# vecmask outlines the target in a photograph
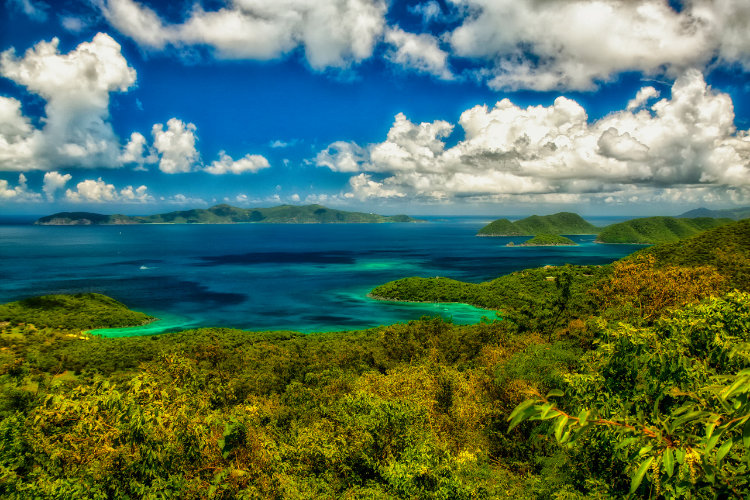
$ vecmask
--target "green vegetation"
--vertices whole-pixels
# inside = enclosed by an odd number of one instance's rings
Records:
[[[108,327],[112,328],[143,325],[155,319],[145,314],[128,309],[125,305],[109,297],[94,293],[85,293],[73,295],[49,295],[25,299],[0,305],[0,321],[16,325],[22,323],[32,323],[36,326],[75,330],[83,330]]]
[[[515,224],[507,219],[497,219],[479,230],[478,235],[481,236],[521,236],[525,235],[520,228],[516,228]]]
[[[564,236],[549,234],[542,234],[538,234],[532,238],[520,244],[519,246],[576,246],[577,244],[572,240]]]
[[[679,217],[684,218],[709,217],[714,218],[730,218],[735,220],[739,220],[747,218],[750,218],[750,207],[742,207],[740,208],[717,210],[713,210],[705,208],[700,208],[688,211],[680,215]]]
[[[610,272],[609,267],[597,266],[547,266],[515,272],[487,282],[479,283],[468,283],[441,277],[430,278],[412,277],[389,282],[377,287],[370,292],[370,296],[377,299],[412,302],[460,302],[487,309],[498,310],[503,318],[540,318],[545,307],[556,301],[562,292],[561,286],[567,286],[572,297],[568,305],[569,311],[581,315],[588,311],[590,305],[585,293]]]
[[[659,245],[638,251],[635,255],[652,255],[655,259],[657,266],[671,265],[675,266],[692,267],[702,265],[707,265],[715,267],[719,273],[726,277],[729,287],[744,290],[750,290],[750,220],[743,220],[716,228],[686,239],[671,243]]]
[[[685,219],[670,217],[650,217],[648,218],[639,218],[608,226],[599,233],[597,242],[604,243],[653,244],[671,242],[694,235],[703,231],[733,222],[731,219],[716,219],[704,217],[689,219]]]
[[[501,310],[504,319],[463,326],[432,318],[360,331],[304,335],[292,332],[259,333],[211,328],[146,337],[104,338],[69,331],[100,316],[64,314],[64,296],[52,300],[50,309],[16,302],[3,307],[17,315],[0,326],[0,497],[11,498],[621,498],[742,498],[750,487],[750,282],[735,275],[749,277],[750,220],[709,230],[688,240],[652,247],[608,266],[562,266],[525,270],[478,285],[440,278],[408,278],[377,287],[372,294],[407,300],[458,300]],[[90,304],[80,311],[91,311],[94,300],[124,314],[120,304],[94,295],[69,299]]]
[[[82,212],[63,212],[40,218],[34,223],[38,225],[91,225],[168,223],[172,224],[203,223],[223,224],[230,223],[375,223],[398,222],[416,222],[417,220],[405,215],[385,216],[375,214],[356,212],[349,212],[327,208],[319,205],[296,206],[288,205],[266,208],[243,209],[223,204],[206,209],[196,209],[146,216],[106,215]]]
[[[577,214],[568,212],[562,212],[551,215],[543,216],[534,215],[514,222],[505,219],[499,219],[487,225],[479,230],[478,236],[514,236],[548,234],[558,235],[563,234],[597,234],[599,229],[586,221]]]

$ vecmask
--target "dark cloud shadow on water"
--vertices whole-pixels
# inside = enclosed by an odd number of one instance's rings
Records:
[[[150,276],[148,277],[112,278],[86,278],[33,283],[28,287],[32,291],[29,295],[96,292],[101,293],[126,302],[131,307],[152,310],[168,310],[176,304],[193,303],[201,307],[235,306],[244,303],[250,297],[240,293],[217,292],[200,283],[168,276]]]

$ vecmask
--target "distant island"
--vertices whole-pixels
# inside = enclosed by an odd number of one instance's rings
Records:
[[[577,246],[578,244],[569,238],[559,235],[542,233],[537,235],[526,241],[518,245],[515,245],[512,241],[505,246],[520,246],[526,247],[541,246]]]
[[[695,235],[701,232],[733,222],[733,220],[728,218],[717,219],[708,217],[688,218],[662,217],[650,217],[630,220],[608,226],[601,231],[596,241],[600,243],[643,244],[652,244],[672,242],[677,240]]]
[[[750,218],[750,207],[744,207],[731,209],[715,210],[704,208],[700,208],[688,211],[677,217],[684,218],[711,217],[712,218],[729,218],[735,220],[739,220],[747,218]]]
[[[285,205],[267,208],[251,208],[247,209],[235,207],[225,204],[220,204],[207,209],[196,209],[145,216],[131,216],[119,214],[109,215],[85,212],[62,212],[43,217],[34,222],[35,225],[122,225],[145,224],[221,224],[244,223],[381,223],[420,222],[406,215],[385,216],[371,213],[340,211],[315,204],[303,206]]]
[[[543,216],[535,215],[513,222],[507,219],[498,219],[480,229],[477,236],[534,236],[542,234],[554,235],[569,234],[598,234],[600,229],[586,221],[580,215],[570,212],[562,212],[551,215]]]

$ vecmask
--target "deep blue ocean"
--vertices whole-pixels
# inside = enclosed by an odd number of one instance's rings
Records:
[[[571,236],[580,247],[506,247],[507,242],[521,243],[525,238],[481,238],[474,234],[493,217],[433,217],[426,223],[380,224],[266,224],[97,226],[91,227],[37,226],[14,223],[0,224],[0,302],[53,293],[101,292],[163,320],[146,328],[104,333],[113,335],[155,333],[172,329],[205,326],[222,326],[256,330],[330,331],[362,328],[416,319],[424,315],[441,315],[459,323],[470,323],[495,314],[464,305],[386,303],[369,299],[366,294],[376,286],[390,280],[411,276],[442,276],[472,282],[486,281],[516,270],[544,265],[609,263],[636,250],[639,246],[594,244],[594,236]],[[603,225],[616,221],[590,218],[594,224]]]

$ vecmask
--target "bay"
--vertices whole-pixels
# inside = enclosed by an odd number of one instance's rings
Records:
[[[479,283],[523,268],[565,264],[606,264],[632,252],[641,246],[594,244],[594,236],[572,236],[578,247],[506,247],[507,242],[521,243],[526,237],[476,238],[476,231],[493,218],[481,217],[432,217],[424,224],[261,224],[205,225],[66,226],[0,225],[0,301],[5,302],[31,296],[54,293],[100,292],[162,320],[146,327],[97,331],[112,336],[149,334],[202,326],[233,327],[254,330],[332,331],[364,328],[416,319],[424,315],[440,315],[459,323],[475,323],[483,316],[494,318],[493,312],[458,304],[408,304],[377,301],[366,297],[371,288],[390,280],[411,276],[440,276]]]

